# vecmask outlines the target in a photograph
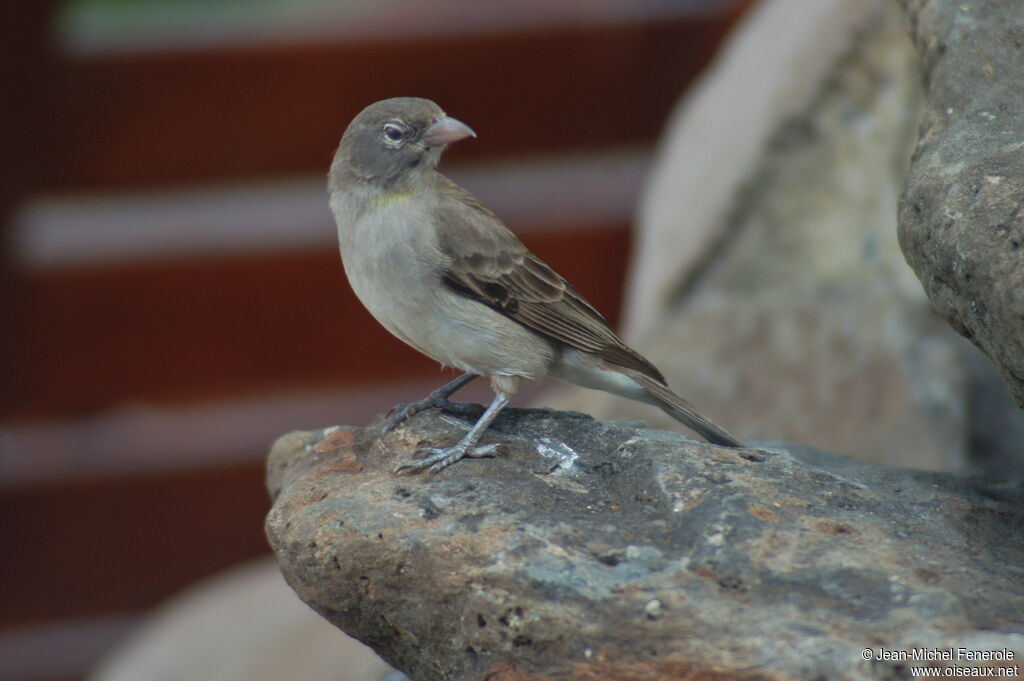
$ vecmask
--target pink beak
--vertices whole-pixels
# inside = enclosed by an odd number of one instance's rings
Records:
[[[442,116],[433,123],[423,134],[422,141],[428,147],[434,147],[449,144],[470,137],[476,137],[475,132],[465,124],[458,120],[447,116]]]

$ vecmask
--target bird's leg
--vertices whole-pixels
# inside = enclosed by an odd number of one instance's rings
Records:
[[[437,408],[460,415],[472,415],[478,413],[483,408],[473,403],[463,402],[453,402],[448,399],[453,394],[478,377],[476,374],[466,373],[433,391],[424,399],[395,407],[390,410],[381,428],[381,438],[402,422],[420,412],[430,408]]]
[[[481,457],[493,455],[502,445],[495,444],[476,446],[483,433],[503,408],[509,403],[511,396],[497,391],[495,398],[468,433],[455,445],[445,448],[425,448],[418,451],[425,457],[415,462],[401,466],[395,471],[412,473],[428,470],[433,473],[439,472],[448,466],[465,457]]]

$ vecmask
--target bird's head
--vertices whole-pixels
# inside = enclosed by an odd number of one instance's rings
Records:
[[[386,191],[404,190],[412,186],[436,167],[442,151],[448,144],[476,135],[467,125],[446,115],[437,104],[427,99],[404,97],[379,101],[369,106],[356,116],[345,131],[331,168],[332,183],[356,180],[371,183]]]

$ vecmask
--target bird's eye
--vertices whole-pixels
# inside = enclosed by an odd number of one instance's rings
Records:
[[[386,123],[383,128],[383,134],[386,140],[392,142],[397,142],[404,138],[406,131],[405,127],[397,123]]]

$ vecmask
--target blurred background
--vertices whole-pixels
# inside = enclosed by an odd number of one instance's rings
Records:
[[[381,329],[359,305],[343,278],[324,187],[325,171],[347,121],[372,101],[399,95],[427,96],[476,130],[480,138],[450,150],[443,169],[489,204],[530,247],[576,285],[614,323],[620,308],[633,211],[656,140],[674,103],[708,61],[749,0],[219,0],[7,0],[2,7],[4,98],[0,262],[0,529],[0,679],[77,680],[151,609],[182,587],[236,563],[269,554],[261,526],[268,504],[261,460],[274,437],[288,430],[363,423],[398,401],[418,398],[449,377]]]

